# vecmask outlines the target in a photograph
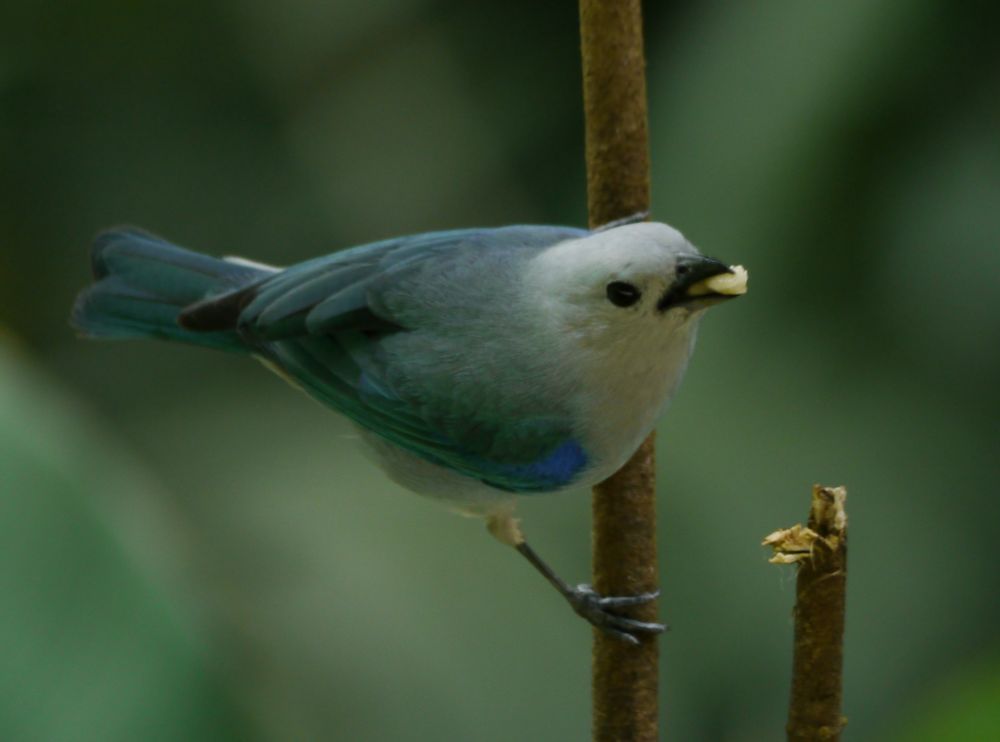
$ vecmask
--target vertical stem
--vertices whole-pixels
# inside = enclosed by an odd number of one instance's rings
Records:
[[[580,0],[580,17],[589,221],[595,227],[611,221],[648,210],[650,201],[649,167],[645,67],[640,0]]]
[[[649,164],[645,76],[640,0],[580,0],[580,11],[589,221],[593,227],[649,209]],[[593,490],[593,585],[603,595],[626,595],[657,590],[654,464],[654,440],[652,434],[619,472]],[[658,644],[655,636],[642,637],[640,646],[633,646],[595,630],[592,667],[593,735],[595,742],[658,740]],[[655,603],[635,608],[634,617],[649,621],[657,620]]]
[[[847,541],[846,490],[842,487],[824,487],[816,484],[813,488],[811,509],[807,527],[800,525],[776,531],[765,538],[764,545],[774,548],[773,564],[797,564],[792,687],[786,733],[788,742],[808,742],[814,740],[839,741],[846,720],[842,715],[842,680],[847,568]]]
[[[810,740],[839,740],[845,720],[842,714],[842,680],[847,568],[847,519],[844,507],[846,495],[844,488],[828,488],[817,485],[813,488],[812,505],[807,527],[818,536],[813,544],[810,558],[799,562],[796,586],[793,671],[789,716],[786,728],[788,742],[806,742]]]
[[[658,581],[656,550],[654,463],[654,435],[650,435],[629,462],[617,473],[594,489],[593,506],[593,581],[596,590],[605,595],[632,595],[657,589]],[[639,646],[633,646],[595,629],[592,662],[593,741],[598,742],[616,742],[620,740],[655,742],[658,738],[658,643],[656,634],[642,634]],[[657,621],[656,603],[650,603],[633,609],[630,615],[645,621]]]

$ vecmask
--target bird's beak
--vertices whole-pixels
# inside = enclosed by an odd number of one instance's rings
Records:
[[[662,311],[681,306],[693,309],[702,309],[743,294],[746,290],[747,273],[741,266],[731,267],[716,259],[702,256],[685,256],[678,259],[675,280],[657,304],[657,308]]]

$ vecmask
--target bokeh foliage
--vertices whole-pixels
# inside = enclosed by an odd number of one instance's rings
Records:
[[[133,3],[7,0],[0,9],[0,570],[0,738],[7,740],[160,739],[571,740],[587,737],[589,632],[524,564],[488,539],[480,526],[394,489],[359,455],[341,421],[243,359],[150,343],[103,345],[77,341],[65,323],[74,292],[87,281],[88,236],[111,223],[134,222],[196,248],[284,264],[361,241],[426,229],[519,222],[585,222],[576,18],[573,3],[465,3],[444,0]],[[766,564],[760,537],[806,516],[811,483],[847,484],[852,521],[846,692],[849,739],[982,739],[999,736],[996,571],[1000,316],[1000,58],[995,41],[998,12],[984,4],[891,0],[740,5],[718,1],[647,4],[654,216],[680,227],[703,251],[751,268],[751,294],[709,316],[684,388],[660,429],[662,612],[674,630],[663,639],[665,729],[670,739],[759,741],[781,735],[790,667],[792,576]],[[588,501],[584,493],[525,501],[526,532],[562,573],[583,580],[588,562]]]

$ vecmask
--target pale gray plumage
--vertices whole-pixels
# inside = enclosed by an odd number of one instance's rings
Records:
[[[700,255],[679,232],[661,223],[634,223],[594,232],[562,227],[512,227],[429,233],[360,246],[280,270],[239,260],[215,260],[182,249],[133,229],[105,233],[95,245],[95,286],[80,295],[73,322],[86,333],[110,337],[155,336],[253,353],[294,383],[354,421],[376,459],[393,479],[420,493],[444,500],[458,510],[487,517],[493,535],[516,547],[545,573],[542,563],[527,546],[512,515],[515,495],[589,486],[605,478],[623,464],[650,431],[683,377],[703,308],[729,297],[703,289],[689,295],[687,288],[730,269]],[[590,591],[567,586],[546,573],[582,616],[627,638],[630,631],[657,630],[614,615],[609,609],[627,603],[606,601]]]

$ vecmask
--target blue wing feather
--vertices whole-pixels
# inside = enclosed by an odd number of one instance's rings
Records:
[[[354,265],[328,271],[306,279],[287,289],[275,294],[270,302],[263,306],[259,313],[254,312],[255,317],[254,322],[260,328],[267,327],[274,334],[280,336],[281,332],[275,332],[274,328],[292,318],[298,318],[299,324],[288,327],[290,331],[301,330],[301,319],[313,309],[332,295],[340,294],[345,288],[357,285],[358,279],[371,276],[371,265]]]
[[[430,233],[370,244],[293,266],[252,286],[252,296],[217,297],[215,302],[241,301],[238,322],[239,333],[303,385],[311,394],[368,429],[423,458],[501,489],[519,492],[547,491],[569,485],[588,464],[587,455],[576,439],[567,415],[545,408],[546,399],[514,411],[483,411],[474,399],[461,400],[458,381],[444,367],[416,380],[411,373],[405,352],[390,353],[392,335],[413,335],[413,343],[449,343],[449,322],[470,320],[442,315],[427,319],[442,302],[438,295],[418,301],[412,294],[426,288],[428,275],[439,284],[434,289],[469,290],[466,270],[487,271],[492,264],[502,267],[514,251],[536,251],[556,243],[588,234],[582,230],[558,227],[507,227]],[[481,390],[490,386],[489,371],[474,385]]]

